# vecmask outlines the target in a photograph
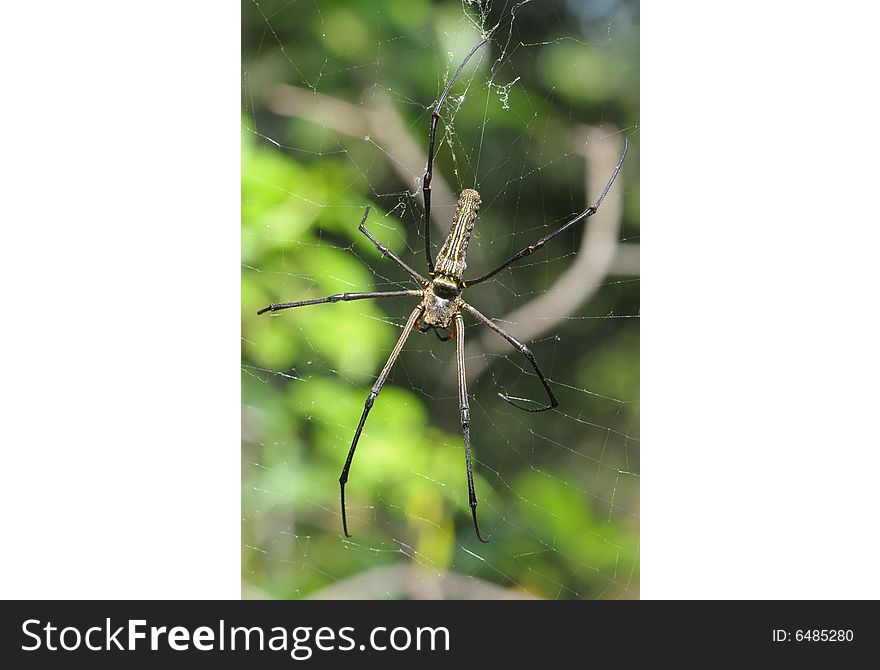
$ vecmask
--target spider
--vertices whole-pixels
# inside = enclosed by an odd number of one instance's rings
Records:
[[[505,401],[523,411],[539,412],[558,407],[558,401],[530,349],[461,298],[463,290],[485,282],[507,267],[539,250],[549,241],[595,213],[619,174],[626,156],[628,144],[625,140],[622,154],[616,167],[596,202],[572,218],[559,228],[523,249],[491,271],[474,279],[463,280],[468,244],[476,222],[481,202],[479,193],[473,189],[465,189],[460,192],[450,231],[435,261],[432,256],[430,234],[431,187],[435,139],[441,109],[454,83],[469,60],[489,39],[485,37],[472,48],[449,80],[432,113],[430,121],[427,164],[422,183],[424,202],[424,235],[428,277],[422,275],[407,264],[372,235],[365,226],[371,207],[367,205],[358,230],[368,238],[383,255],[393,261],[423,288],[415,290],[334,294],[328,297],[284,303],[273,303],[260,310],[257,314],[310,305],[376,298],[414,297],[421,300],[409,316],[402,333],[368,395],[340,476],[340,502],[344,535],[349,538],[345,501],[345,489],[354,455],[366,420],[412,330],[425,333],[432,329],[441,341],[456,339],[457,382],[466,464],[469,503],[476,535],[480,542],[487,543],[492,539],[481,534],[477,518],[477,499],[474,486],[470,439],[470,419],[464,360],[464,312],[468,313],[507,341],[528,360],[546,391],[550,403],[536,408],[525,407],[503,393],[498,394]],[[449,334],[441,337],[440,332],[449,329]]]

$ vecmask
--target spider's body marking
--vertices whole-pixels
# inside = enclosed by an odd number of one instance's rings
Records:
[[[481,201],[479,193],[472,189],[464,189],[460,195],[450,231],[439,253],[429,282],[426,287],[422,307],[424,311],[421,321],[428,327],[442,329],[449,328],[455,315],[462,307],[461,291],[464,287],[462,276],[466,267],[466,255],[469,241],[475,225]]]
[[[473,231],[479,211],[481,201],[479,193],[472,189],[464,189],[460,194],[450,231],[438,255],[432,276],[436,278],[445,277],[460,285],[463,273],[466,267],[466,255],[470,237]]]

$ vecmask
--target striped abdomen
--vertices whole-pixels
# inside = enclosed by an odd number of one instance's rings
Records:
[[[442,276],[460,282],[466,266],[466,254],[468,245],[478,214],[481,201],[479,193],[472,189],[464,189],[459,196],[457,207],[450,231],[437,257],[433,276],[438,277]]]

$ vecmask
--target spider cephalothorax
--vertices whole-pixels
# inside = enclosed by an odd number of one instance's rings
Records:
[[[445,329],[451,326],[455,314],[461,310],[463,301],[461,297],[461,288],[445,277],[431,279],[424,292],[424,298],[422,302],[422,313],[416,326],[423,333],[432,328]]]
[[[472,55],[489,40],[487,36],[472,49],[450,79],[432,113],[429,132],[428,159],[422,187],[425,205],[424,227],[425,247],[429,278],[424,277],[377,240],[364,226],[371,208],[366,208],[359,229],[383,255],[391,259],[423,288],[410,290],[338,294],[327,297],[287,303],[274,303],[261,310],[257,314],[309,305],[371,298],[418,297],[420,301],[408,318],[401,335],[368,395],[339,480],[343,529],[348,537],[345,501],[345,488],[355,451],[368,415],[407,339],[412,330],[451,329],[449,336],[437,336],[444,340],[457,339],[456,350],[458,393],[466,462],[469,504],[477,537],[482,542],[488,542],[480,533],[476,514],[477,502],[473,478],[470,442],[470,416],[464,364],[464,311],[501,336],[527,359],[541,382],[548,397],[549,405],[525,406],[503,394],[499,394],[505,401],[522,410],[534,412],[555,408],[559,403],[529,348],[463,300],[461,294],[463,289],[483,283],[510,265],[542,248],[547,242],[595,213],[620,171],[627,152],[626,140],[620,161],[596,202],[568,221],[558,229],[525,248],[491,271],[472,280],[463,280],[467,249],[477,218],[480,205],[480,194],[474,189],[464,189],[460,195],[450,231],[434,263],[432,256],[430,237],[431,185],[436,130],[441,108],[454,82]]]

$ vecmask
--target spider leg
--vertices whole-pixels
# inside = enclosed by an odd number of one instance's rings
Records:
[[[623,151],[617,165],[605,187],[596,202],[567,222],[557,230],[543,237],[536,242],[523,249],[491,271],[473,280],[467,280],[463,282],[463,287],[470,287],[481,283],[489,279],[507,267],[541,249],[545,243],[556,237],[580,222],[596,213],[620,172],[628,150],[628,141],[625,137]]]
[[[461,424],[463,433],[466,459],[469,504],[471,508],[475,532],[481,543],[488,543],[491,539],[491,535],[484,539],[481,534],[479,529],[476,510],[478,505],[474,487],[470,441],[470,427],[469,408],[464,362],[464,323],[461,314],[457,312],[453,327],[453,337],[458,333],[456,353],[459,397],[461,417]]]
[[[349,301],[373,298],[410,297],[421,297],[423,294],[421,290],[406,290],[402,291],[380,292],[349,293],[335,294],[327,297],[286,303],[273,303],[262,309],[257,312],[258,315],[268,312],[279,311],[285,309],[323,303],[332,303],[342,301]]]
[[[433,173],[433,166],[436,131],[440,115],[441,108],[452,86],[466,64],[476,51],[487,42],[489,38],[484,38],[471,49],[448,82],[432,113],[430,125],[429,137],[428,158],[422,186],[425,210],[424,223],[425,252],[429,274],[434,272],[434,264],[431,252],[430,235],[431,185]]]
[[[432,328],[429,326],[427,327],[422,325],[420,319],[422,314],[420,314],[416,321],[414,325],[414,329],[418,331],[419,333],[424,334],[428,332]]]
[[[463,308],[465,309],[495,332],[505,339],[515,348],[526,357],[538,376],[546,391],[550,401],[549,405],[536,408],[530,408],[522,406],[506,395],[499,393],[501,398],[515,407],[524,411],[533,412],[545,411],[557,407],[559,403],[548,382],[538,365],[534,356],[528,347],[498,326],[487,317],[467,303],[462,303]],[[535,402],[527,399],[517,398],[515,400],[524,400],[528,402]]]
[[[440,335],[440,331],[434,326],[424,326],[418,318],[414,326],[414,327],[419,333],[424,334],[432,330],[440,341],[448,341],[456,337],[455,325],[453,324],[449,335],[445,336]]]
[[[367,237],[377,248],[383,255],[389,258],[410,275],[414,279],[423,285],[427,284],[428,280],[408,265],[394,253],[378,241],[365,227],[365,223],[372,206],[367,206],[362,219],[361,223],[358,230]]]
[[[345,487],[356,448],[368,415],[376,399],[387,379],[413,327],[421,314],[422,309],[420,305],[411,313],[399,339],[372,388],[367,399],[343,468],[339,479],[341,494],[341,505],[343,529],[346,537],[351,537],[347,528],[347,520],[345,502]]]
[[[458,320],[454,321],[449,334],[446,336],[441,336],[437,329],[433,330],[438,339],[445,342],[456,338],[457,334],[457,321]]]

